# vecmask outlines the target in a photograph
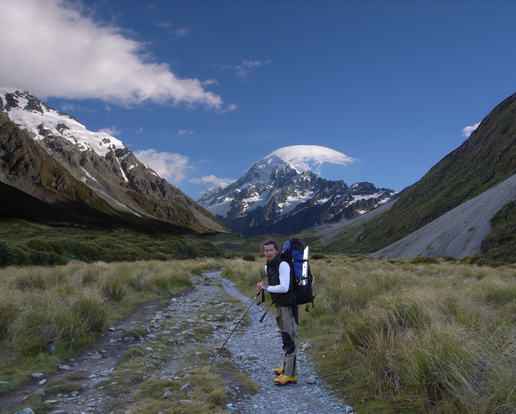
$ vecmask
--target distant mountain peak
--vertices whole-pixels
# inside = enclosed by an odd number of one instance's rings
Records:
[[[349,218],[362,214],[389,200],[396,191],[385,189],[379,189],[370,183],[357,183],[350,187],[343,181],[329,181],[313,172],[311,168],[317,168],[325,162],[343,164],[353,162],[353,159],[343,154],[325,147],[305,145],[280,148],[258,161],[237,181],[225,187],[211,187],[197,202],[222,221],[228,227],[246,236],[251,236],[268,233],[283,234],[292,234],[317,225]]]

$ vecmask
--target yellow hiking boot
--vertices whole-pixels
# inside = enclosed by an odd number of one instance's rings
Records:
[[[279,376],[274,380],[274,385],[282,386],[284,385],[293,384],[297,384],[297,376],[293,377],[291,377],[283,374]]]
[[[273,371],[274,374],[278,376],[282,375],[284,371],[284,366],[282,365],[281,367],[277,368]]]
[[[280,366],[282,367],[276,368],[273,372],[274,374],[278,376],[282,375],[284,372],[284,366]],[[296,376],[298,372],[298,371],[297,367],[296,370]]]

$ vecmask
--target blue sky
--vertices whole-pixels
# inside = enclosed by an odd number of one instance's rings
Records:
[[[236,180],[257,161],[279,148],[295,145],[320,145],[358,160],[347,165],[323,164],[321,176],[351,184],[362,180],[399,191],[420,179],[429,169],[466,139],[464,129],[480,122],[499,103],[516,92],[516,2],[491,0],[380,0],[323,0],[157,1],[115,0],[95,1],[19,0],[0,3],[0,40],[4,49],[0,67],[0,84],[28,90],[56,109],[69,113],[92,131],[104,130],[119,139],[170,182],[196,200],[210,186],[223,180]]]

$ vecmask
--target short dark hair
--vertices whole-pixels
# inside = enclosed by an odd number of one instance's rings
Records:
[[[276,249],[275,250],[279,251],[279,247],[276,241],[272,240],[270,240],[263,242],[261,245],[261,250],[263,253],[265,245],[274,245],[272,246]]]

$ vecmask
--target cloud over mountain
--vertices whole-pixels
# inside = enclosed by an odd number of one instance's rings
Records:
[[[335,150],[326,147],[313,145],[295,145],[281,148],[273,152],[264,158],[268,158],[275,155],[284,161],[290,164],[299,172],[310,170],[320,173],[320,168],[324,163],[344,165],[356,162],[357,160]]]
[[[193,168],[189,162],[189,158],[183,155],[177,153],[159,152],[153,149],[143,150],[133,152],[139,160],[154,170],[160,176],[166,179],[173,184],[177,185],[186,178],[186,171]]]
[[[468,137],[479,127],[480,123],[480,121],[472,126],[467,126],[463,129],[462,134],[462,136],[467,138]]]
[[[147,62],[144,44],[128,37],[121,28],[108,24],[102,24],[87,16],[88,10],[81,7],[80,3],[61,0],[18,0],[0,2],[0,40],[5,58],[0,61],[0,74],[3,84],[24,88],[40,96],[49,96],[76,99],[93,98],[126,105],[139,103],[145,100],[191,105],[201,105],[217,110],[226,111],[234,107],[225,108],[221,97],[204,89],[202,82],[194,78],[180,78],[171,72],[167,64]]]

